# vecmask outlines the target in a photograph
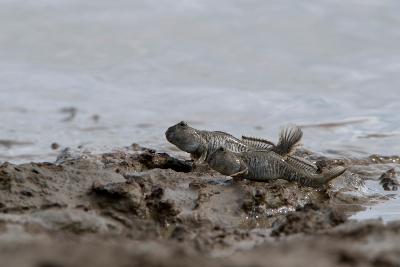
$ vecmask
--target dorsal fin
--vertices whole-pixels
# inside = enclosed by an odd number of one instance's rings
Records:
[[[213,131],[213,133],[219,133],[220,134],[232,136],[232,135],[223,131]]]
[[[298,126],[294,125],[289,125],[287,126],[281,130],[279,138],[279,142],[273,150],[275,152],[281,155],[292,155],[295,151],[303,135],[302,131]]]
[[[270,150],[276,147],[276,145],[272,142],[268,140],[260,138],[244,136],[242,136],[242,141],[246,144],[255,148],[265,150],[267,149]]]

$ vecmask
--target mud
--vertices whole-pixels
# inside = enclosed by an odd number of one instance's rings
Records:
[[[394,168],[392,168],[382,174],[380,178],[380,183],[385,191],[397,191],[399,184],[398,179],[397,181],[396,173]]]
[[[350,170],[324,188],[316,189],[281,180],[268,183],[245,181],[234,181],[211,170],[206,166],[194,166],[190,162],[134,144],[126,148],[102,154],[94,154],[64,149],[53,163],[1,164],[0,169],[0,266],[275,266],[391,266],[400,266],[400,222],[383,223],[379,220],[357,222],[349,219],[350,215],[365,208],[365,204],[377,202],[376,197],[365,193],[365,181],[377,175],[368,171],[370,164],[383,164],[383,157],[377,162],[371,158],[343,161],[321,158],[308,151],[298,152],[310,159],[324,160],[324,166],[331,164],[345,164]]]

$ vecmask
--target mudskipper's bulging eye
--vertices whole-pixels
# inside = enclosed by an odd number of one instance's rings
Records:
[[[182,120],[179,124],[179,126],[183,127],[187,126],[187,123],[183,121]]]

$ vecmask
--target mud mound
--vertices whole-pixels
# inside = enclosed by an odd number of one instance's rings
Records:
[[[266,183],[246,181],[235,181],[212,171],[205,166],[197,166],[193,169],[191,162],[177,159],[169,155],[135,145],[125,149],[97,155],[63,150],[55,163],[29,163],[17,165],[5,163],[0,166],[0,258],[4,266],[171,266],[205,265],[210,266],[268,266],[264,259],[275,266],[289,266],[296,256],[304,258],[304,266],[314,258],[327,266],[345,266],[351,262],[365,266],[386,266],[381,264],[396,264],[393,253],[398,250],[399,225],[384,225],[378,221],[368,225],[346,221],[349,215],[363,207],[359,206],[368,200],[359,190],[364,185],[360,175],[347,173],[325,188],[316,189],[281,180]],[[383,239],[393,243],[372,255],[365,253],[365,240],[379,243],[378,233],[384,235]],[[352,249],[348,250],[339,245],[343,238],[348,239]],[[290,257],[285,256],[289,250],[293,253]]]

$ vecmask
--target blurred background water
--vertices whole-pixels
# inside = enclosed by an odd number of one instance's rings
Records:
[[[206,1],[190,0],[168,1],[2,1],[0,10],[0,84],[1,139],[21,141],[10,148],[1,147],[0,159],[15,161],[50,159],[50,143],[57,142],[64,146],[86,145],[98,149],[107,149],[136,142],[161,149],[169,149],[163,134],[166,127],[180,120],[187,120],[198,128],[225,130],[238,135],[242,134],[275,137],[281,125],[287,123],[309,124],[354,121],[341,127],[305,128],[304,145],[316,151],[343,150],[347,153],[370,153],[395,154],[400,152],[399,100],[400,76],[400,1],[334,1]],[[77,114],[68,120],[71,115],[64,107]]]
[[[400,2],[396,0],[351,0],[347,1],[317,0],[300,1],[290,0],[248,0],[236,1],[186,0],[164,1],[157,0],[116,1],[40,0],[34,1],[0,0],[0,140],[0,161],[22,162],[27,161],[54,160],[58,151],[51,151],[50,144],[57,141],[62,147],[82,146],[92,151],[104,151],[136,142],[169,153],[174,148],[165,141],[164,132],[167,127],[183,119],[199,129],[223,130],[239,136],[243,134],[263,137],[276,138],[280,126],[289,123],[304,125],[304,148],[335,157],[362,157],[375,153],[387,155],[400,154],[400,30]]]

